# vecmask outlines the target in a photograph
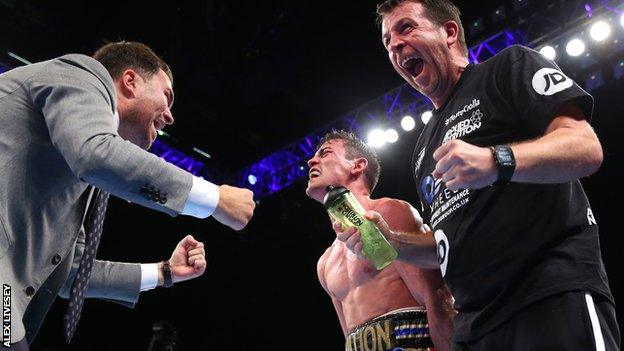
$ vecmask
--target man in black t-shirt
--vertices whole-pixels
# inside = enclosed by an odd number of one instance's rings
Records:
[[[558,66],[531,49],[519,46],[510,47],[486,62],[476,65],[469,64],[459,11],[450,1],[389,0],[378,6],[383,42],[395,70],[413,87],[432,101],[436,109],[416,144],[412,165],[423,218],[432,231],[420,233],[397,233],[389,231],[380,214],[369,212],[368,217],[377,222],[401,255],[399,259],[425,266],[432,250],[436,250],[442,274],[455,299],[454,349],[462,350],[619,350],[620,337],[613,302],[600,252],[597,224],[578,178],[592,174],[602,163],[602,147],[589,124],[594,100],[561,71]],[[361,244],[352,230],[337,234],[353,251],[360,252]]]

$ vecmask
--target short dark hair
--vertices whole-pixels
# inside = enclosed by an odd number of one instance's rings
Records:
[[[362,157],[366,159],[368,163],[368,166],[364,173],[367,185],[371,193],[372,193],[378,182],[381,170],[380,163],[377,154],[374,149],[357,137],[354,133],[341,130],[337,130],[325,134],[318,144],[318,148],[325,143],[331,140],[342,140],[344,143],[347,159],[352,160],[358,157]]]
[[[460,17],[461,13],[458,7],[450,0],[387,0],[382,3],[377,5],[377,17],[376,21],[378,25],[381,25],[384,17],[402,3],[409,1],[421,3],[427,12],[428,18],[438,25],[442,25],[449,20],[456,22],[459,28],[458,38],[460,43],[460,47],[464,56],[468,57],[468,50],[465,38],[465,32]]]
[[[165,72],[173,85],[173,75],[168,65],[150,48],[146,45],[138,42],[131,42],[119,41],[121,42],[108,43],[101,47],[94,53],[93,58],[100,62],[106,68],[113,79],[119,78],[125,69],[135,69],[143,79],[149,79],[161,69]]]

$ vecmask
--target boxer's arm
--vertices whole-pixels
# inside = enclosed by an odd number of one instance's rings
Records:
[[[413,297],[417,301],[426,308],[431,337],[437,350],[444,351],[450,350],[454,316],[453,299],[451,294],[443,280],[439,269],[425,269],[401,260],[395,260],[393,265]],[[431,233],[428,227],[424,225],[419,213],[408,202],[392,199],[382,201],[376,209],[386,218],[389,228],[394,231],[410,233]]]

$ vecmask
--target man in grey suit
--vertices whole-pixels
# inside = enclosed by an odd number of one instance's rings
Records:
[[[252,191],[224,185],[218,186],[190,174],[145,151],[156,138],[157,131],[174,121],[171,111],[174,97],[171,70],[151,49],[141,43],[121,42],[104,45],[91,57],[73,54],[11,70],[0,76],[0,217],[0,283],[3,287],[5,307],[8,295],[10,303],[10,339],[5,326],[2,345],[25,349],[33,339],[56,295],[68,297],[85,247],[85,220],[95,188],[137,204],[175,216],[181,214],[204,218],[212,216],[220,222],[236,230],[242,229],[253,215],[254,205]],[[139,291],[156,286],[157,277],[178,280],[183,270],[192,276],[203,270],[200,263],[192,262],[203,259],[203,248],[194,238],[185,238],[176,251],[181,265],[144,265],[99,261],[93,261],[86,296],[112,300],[131,306],[138,301]]]

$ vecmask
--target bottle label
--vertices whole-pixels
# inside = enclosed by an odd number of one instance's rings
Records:
[[[344,217],[346,219],[354,225],[356,226],[360,226],[364,223],[362,218],[350,207],[348,206],[346,202],[342,202],[342,203],[338,205],[337,209]]]

